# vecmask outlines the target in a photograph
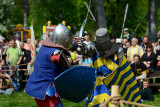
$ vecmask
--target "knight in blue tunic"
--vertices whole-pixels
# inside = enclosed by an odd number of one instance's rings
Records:
[[[70,30],[65,26],[61,24],[59,24],[59,26],[58,24],[52,33],[51,31],[50,38],[45,40],[38,53],[34,66],[34,70],[30,76],[27,82],[25,89],[26,94],[30,95],[30,96],[34,97],[38,107],[61,107],[64,105],[62,105],[60,96],[56,93],[54,82],[55,77],[56,77],[64,71],[70,67],[70,65],[67,59],[67,58],[70,54],[69,53],[66,49],[69,47],[72,42],[72,38]]]

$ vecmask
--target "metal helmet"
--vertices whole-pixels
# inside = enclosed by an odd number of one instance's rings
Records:
[[[50,37],[51,42],[61,45],[62,45],[66,48],[68,49],[71,45],[72,43],[72,37],[71,32],[68,28],[67,26],[60,24],[58,24],[55,28],[53,32],[51,32]]]
[[[96,30],[95,36],[96,34],[96,42],[101,43],[103,43],[109,40],[108,29],[106,28],[98,28],[100,29]]]
[[[110,40],[107,28],[100,28],[96,31],[95,35],[96,33],[96,40],[95,45],[97,53],[101,56],[105,57],[106,58],[111,55],[112,55],[117,51],[118,51],[119,46],[118,48],[117,44],[113,44]]]

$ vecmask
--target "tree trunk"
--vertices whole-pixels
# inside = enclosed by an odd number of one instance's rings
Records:
[[[111,37],[113,38],[115,33],[114,30],[114,25],[113,21],[114,23],[113,19],[114,21],[113,13],[113,9],[111,4],[111,0],[106,0],[109,5],[109,10],[111,14],[111,27],[112,25]]]
[[[148,17],[147,26],[147,30],[146,34],[150,39],[151,43],[156,43],[157,41],[157,21],[158,7],[158,0],[148,0]]]
[[[105,14],[104,5],[104,0],[93,0],[93,2],[92,2],[94,7],[96,20],[97,26],[97,28],[107,28],[106,18]]]
[[[24,25],[25,27],[28,23],[28,0],[24,0]]]

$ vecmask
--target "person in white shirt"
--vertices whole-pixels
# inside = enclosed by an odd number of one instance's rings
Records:
[[[84,42],[86,45],[92,42],[90,40],[90,35],[86,32],[88,31],[84,31],[84,37],[85,41]]]

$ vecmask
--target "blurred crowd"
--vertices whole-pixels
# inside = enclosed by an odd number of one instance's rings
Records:
[[[12,94],[13,92],[14,91],[19,92],[22,84],[22,80],[26,79],[24,69],[27,69],[27,65],[31,60],[31,40],[32,39],[28,38],[26,43],[17,41],[18,40],[11,39],[13,40],[4,39],[6,40],[0,40],[0,90],[0,94]],[[131,37],[130,33],[128,28],[125,28],[124,31],[122,38],[111,38],[111,42],[118,44],[121,49],[122,47],[125,56],[130,64],[134,74],[135,74],[137,80],[148,77],[148,74],[151,74],[157,70],[157,72],[160,68],[160,32],[158,33],[159,37],[157,39],[157,43],[150,43],[150,39],[146,36],[144,36],[140,38],[135,37]],[[70,50],[69,51],[71,55],[71,58],[69,58],[69,62],[74,66],[76,65],[87,66],[92,66],[92,62],[90,57],[86,56],[78,55],[76,51]],[[36,51],[38,54],[38,51],[43,43],[43,40],[48,39],[50,35],[50,31],[48,29],[47,32],[43,35],[43,39],[40,41],[37,40],[39,39],[35,39]],[[94,41],[90,41],[90,36],[87,31],[84,31],[83,38],[84,36],[84,44],[87,44]],[[75,33],[73,40],[73,44],[74,43],[76,38],[79,33]],[[96,39],[95,37],[94,40]]]
[[[115,43],[119,45],[119,47],[123,49],[123,52],[127,59],[129,63],[130,63],[135,74],[137,76],[141,75],[144,70],[148,73],[151,73],[155,71],[155,70],[159,70],[160,62],[160,37],[157,38],[157,43],[150,43],[150,41],[148,37],[146,36],[144,36],[140,38],[135,37],[131,37],[129,33],[129,29],[127,28],[124,29],[124,34],[122,38],[111,38],[111,42]],[[70,51],[72,60],[73,60],[72,63],[74,65],[78,65],[91,66],[91,61],[90,57],[78,55],[76,52],[77,51]],[[89,43],[94,41],[90,41],[90,35],[89,35],[86,30],[84,33],[84,44],[88,44]],[[137,64],[139,64],[143,65],[143,70],[137,72],[137,69],[139,69]],[[76,36],[78,34],[75,34],[75,38]],[[73,42],[75,39],[74,37]],[[160,33],[159,34],[160,36]]]
[[[31,40],[32,39],[28,38],[26,43],[18,41],[18,40],[11,39],[11,40],[8,39],[0,40],[0,94],[12,94],[14,91],[19,92],[20,92],[21,87],[22,83],[23,82],[21,81],[26,79],[25,73],[28,72],[24,69],[27,69],[27,65],[31,60]],[[38,39],[35,39],[36,50],[38,53],[39,47],[40,49],[41,42],[38,41]]]

